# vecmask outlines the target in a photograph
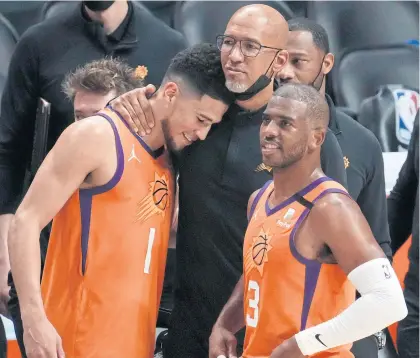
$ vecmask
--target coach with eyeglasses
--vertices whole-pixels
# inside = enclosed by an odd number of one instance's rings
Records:
[[[208,358],[208,342],[212,327],[242,273],[242,245],[247,223],[247,205],[250,195],[272,178],[271,168],[262,163],[259,134],[263,111],[273,93],[274,75],[287,63],[288,55],[284,50],[287,40],[288,26],[282,15],[272,8],[264,5],[249,5],[238,10],[229,21],[225,33],[217,38],[217,45],[221,53],[221,60],[225,75],[227,88],[236,93],[237,103],[230,108],[219,125],[208,126],[209,133],[205,141],[196,141],[176,156],[174,164],[179,173],[179,211],[176,256],[176,270],[174,306],[171,317],[171,325],[164,349],[164,356],[174,358]],[[140,133],[147,130],[147,123],[154,121],[153,114],[149,108],[144,89],[137,89],[120,97],[110,104],[130,121],[134,120]],[[343,161],[343,155],[333,134],[329,133],[322,151],[323,167],[328,175],[344,184],[346,176]],[[140,113],[133,112],[134,108],[142,108]],[[239,337],[239,346],[243,338]]]

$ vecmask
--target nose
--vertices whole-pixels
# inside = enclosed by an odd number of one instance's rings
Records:
[[[231,62],[243,62],[244,58],[244,57],[241,50],[239,41],[237,41],[232,48],[229,54],[229,58]]]
[[[284,65],[284,67],[278,72],[277,76],[280,80],[285,82],[292,81],[295,77],[293,67],[289,62]]]
[[[201,130],[196,130],[195,133],[200,140],[205,140],[211,127],[209,125],[208,127],[200,129]]]

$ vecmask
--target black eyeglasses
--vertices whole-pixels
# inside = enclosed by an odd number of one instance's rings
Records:
[[[239,43],[241,52],[244,56],[249,57],[255,57],[259,54],[261,49],[266,48],[281,51],[281,49],[261,45],[260,43],[250,40],[237,40],[231,36],[219,35],[216,39],[218,49],[222,52],[231,52],[238,41]]]

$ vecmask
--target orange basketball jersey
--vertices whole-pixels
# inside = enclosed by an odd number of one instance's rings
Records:
[[[245,287],[244,302],[246,333],[243,358],[257,358],[269,357],[273,350],[284,341],[292,337],[300,331],[328,320],[339,314],[355,300],[355,289],[344,273],[337,265],[320,263],[316,260],[308,260],[299,254],[294,244],[294,238],[299,227],[308,215],[314,202],[328,193],[347,193],[342,186],[329,178],[324,177],[315,181],[290,198],[274,208],[269,208],[268,199],[273,192],[274,186],[272,181],[267,182],[265,186],[260,190],[251,206],[249,221],[244,244],[244,283]],[[350,344],[314,355],[318,357],[352,357]]]
[[[174,186],[171,168],[165,150],[153,151],[138,137],[132,133],[118,114],[109,108],[98,113],[108,121],[114,130],[117,160],[117,169],[112,179],[105,185],[89,189],[79,189],[67,202],[54,219],[41,286],[47,316],[62,338],[66,358],[149,358],[153,356],[156,324],[162,288],[171,221]]]

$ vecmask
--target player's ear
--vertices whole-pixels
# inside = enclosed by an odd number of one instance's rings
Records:
[[[334,63],[335,59],[333,54],[331,53],[327,53],[324,57],[322,70],[323,68],[323,74],[326,75],[331,71],[334,65]]]
[[[276,56],[276,58],[274,62],[273,63],[273,72],[275,76],[273,77],[277,77],[278,73],[283,69],[288,62],[289,60],[289,54],[287,50],[281,50]]]
[[[312,132],[311,141],[310,139],[309,148],[310,151],[314,151],[314,150],[322,145],[325,139],[326,132],[324,131],[326,130],[318,129],[314,129]]]
[[[179,88],[177,84],[173,82],[167,82],[164,86],[164,92],[163,90],[164,97],[167,101],[173,105],[179,93]]]

